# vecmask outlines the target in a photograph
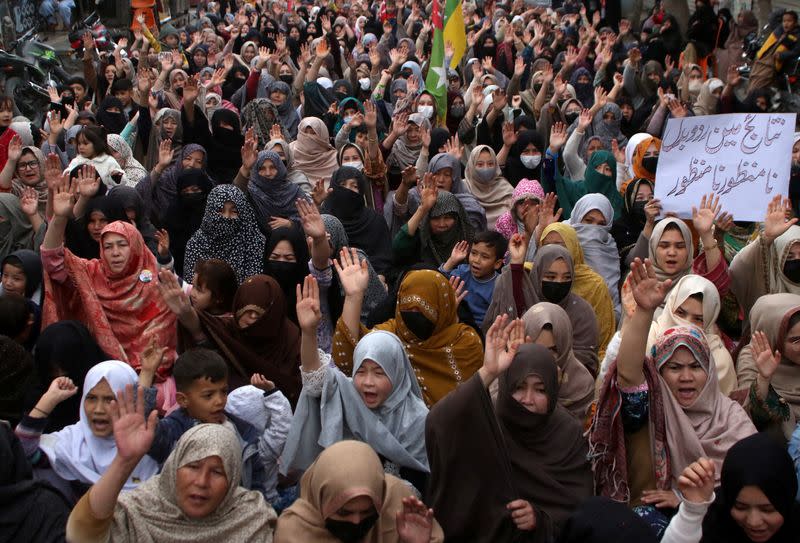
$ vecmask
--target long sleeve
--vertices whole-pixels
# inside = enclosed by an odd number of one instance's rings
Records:
[[[517,316],[523,316],[527,309],[522,284],[524,271],[524,265],[520,264],[512,264],[510,265],[512,276],[512,288],[514,301],[517,313]]]
[[[67,541],[73,541],[85,543],[104,543],[109,540],[111,527],[114,515],[112,515],[105,519],[101,519],[96,517],[91,509],[89,498],[91,490],[83,495],[73,509],[69,517],[66,528],[66,537]]]
[[[579,154],[579,147],[584,138],[585,133],[579,132],[576,128],[569,137],[564,148],[563,155],[567,175],[573,179],[583,179],[585,174],[586,166]]]
[[[48,249],[41,247],[40,252],[44,269],[48,274],[52,280],[58,283],[64,283],[68,278],[68,273],[65,266],[65,249],[62,244],[59,248]]]
[[[397,258],[411,258],[418,255],[419,251],[419,236],[415,234],[414,236],[409,235],[407,224],[404,224],[394,238],[392,242],[392,250]]]
[[[703,535],[702,530],[702,522],[711,503],[713,503],[714,495],[712,495],[711,501],[702,503],[694,503],[683,500],[678,508],[678,512],[671,520],[661,540],[661,543],[699,543]]]
[[[35,418],[25,415],[15,428],[15,433],[22,446],[26,456],[32,464],[38,463],[39,445],[41,437],[47,425],[48,418]]]

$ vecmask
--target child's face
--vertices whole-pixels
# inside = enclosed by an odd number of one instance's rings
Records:
[[[2,285],[5,293],[18,294],[23,297],[25,294],[27,280],[23,270],[15,265],[6,262],[2,269]]]
[[[353,376],[353,384],[367,407],[374,410],[384,403],[391,393],[393,388],[390,380],[381,366],[372,360],[365,360]]]
[[[190,293],[190,300],[192,305],[195,310],[200,311],[207,310],[212,307],[213,303],[211,290],[207,289],[205,285],[198,281],[198,274],[194,273],[193,287]]]
[[[215,423],[220,424],[225,421],[224,409],[226,405],[228,390],[228,383],[227,378],[213,383],[208,377],[194,380],[186,391],[177,391],[178,404],[185,409],[189,415],[203,423]]]
[[[502,266],[502,260],[497,257],[495,248],[483,242],[479,242],[472,245],[468,258],[471,273],[475,279],[484,279],[493,276],[496,270]]]
[[[78,153],[84,158],[93,158],[95,155],[95,150],[93,145],[82,133],[76,139]]]
[[[89,426],[93,434],[98,437],[107,437],[113,435],[113,426],[111,418],[110,405],[111,401],[115,399],[115,395],[107,381],[103,377],[87,394],[84,401],[84,408]]]
[[[2,109],[0,112],[0,127],[8,127],[11,123],[13,119],[14,114],[13,110],[7,109]]]

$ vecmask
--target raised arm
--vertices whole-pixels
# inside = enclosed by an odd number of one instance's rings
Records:
[[[7,160],[2,170],[0,170],[0,188],[4,191],[10,191],[12,186],[12,180],[16,171],[17,165],[22,153],[22,141],[19,135],[14,135],[9,142],[7,150]]]
[[[319,369],[320,365],[317,337],[317,329],[321,320],[320,300],[318,283],[312,275],[307,275],[302,286],[296,284],[296,309],[298,321],[301,331],[301,347],[300,351],[302,371],[306,373],[311,373]]]
[[[720,214],[722,208],[719,202],[719,197],[712,193],[702,197],[699,209],[693,206],[692,209],[692,216],[693,224],[701,239],[703,244],[703,252],[705,256],[706,264],[706,269],[710,272],[716,268],[722,258],[722,254],[718,242],[715,237],[714,222]]]
[[[521,319],[511,320],[507,314],[502,314],[497,317],[487,332],[483,365],[478,371],[484,386],[488,388],[511,364],[518,348],[525,340],[525,331],[524,324]]]
[[[162,269],[157,276],[159,280],[157,285],[161,296],[169,308],[178,318],[180,322],[192,335],[193,339],[197,342],[203,342],[206,338],[201,327],[199,316],[191,304],[188,296],[181,287],[175,275],[170,270]]]
[[[345,293],[345,298],[341,318],[353,338],[360,337],[360,319],[363,300],[369,281],[368,265],[366,260],[360,260],[356,249],[343,248],[340,253],[340,259],[334,261],[340,284]]]
[[[413,237],[417,232],[423,220],[436,203],[438,194],[438,189],[435,184],[432,173],[428,172],[418,184],[420,199],[419,206],[407,223],[408,236]]]
[[[311,238],[311,255],[312,265],[318,270],[326,270],[330,265],[330,259],[332,255],[332,250],[326,234],[324,223],[317,207],[312,203],[305,199],[297,199],[296,206],[305,235]]]
[[[53,192],[53,217],[47,228],[43,244],[44,249],[56,249],[63,246],[65,231],[68,220],[72,213],[74,188],[66,175],[62,175],[60,180]]]

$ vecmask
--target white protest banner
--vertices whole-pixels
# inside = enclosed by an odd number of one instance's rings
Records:
[[[762,221],[768,202],[778,195],[787,196],[790,175],[792,143],[796,113],[759,114],[729,114],[669,119],[664,133],[657,169],[654,196],[660,200],[664,212],[673,211],[681,218],[690,218],[692,206],[698,207],[703,195],[713,193],[719,195],[722,209],[732,214],[736,221]]]

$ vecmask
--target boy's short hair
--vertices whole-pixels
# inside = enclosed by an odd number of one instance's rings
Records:
[[[173,376],[175,380],[177,391],[186,392],[197,379],[207,379],[215,383],[227,379],[228,375],[227,365],[222,357],[214,351],[202,348],[194,348],[185,352],[178,357],[173,367]]]
[[[121,91],[132,91],[133,87],[133,84],[131,80],[126,78],[122,78],[114,81],[111,86],[111,90],[112,94]]]
[[[0,335],[4,335],[15,338],[21,335],[25,330],[28,324],[33,311],[29,304],[27,299],[18,294],[5,293],[0,298]]]
[[[482,243],[495,250],[495,254],[496,260],[503,259],[508,249],[508,241],[501,233],[494,231],[483,231],[475,234],[473,240],[473,244]]]

